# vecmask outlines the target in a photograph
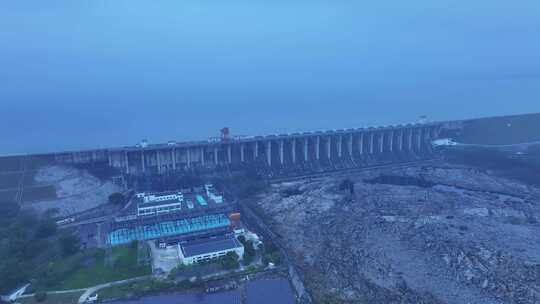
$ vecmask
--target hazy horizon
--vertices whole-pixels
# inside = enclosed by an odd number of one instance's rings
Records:
[[[432,121],[540,112],[540,1],[524,0],[518,6],[501,0],[469,3],[456,0],[364,3],[349,1],[237,1],[115,1],[52,1],[26,1],[0,3],[0,91],[0,135],[2,139],[0,154],[43,152],[128,145],[134,144],[144,138],[153,143],[171,140],[201,140],[218,135],[220,127],[229,126],[234,135],[252,135],[384,125],[414,122],[422,114]]]

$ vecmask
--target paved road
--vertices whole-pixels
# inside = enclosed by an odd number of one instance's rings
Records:
[[[146,276],[145,276],[133,278],[125,280],[117,281],[103,284],[88,288],[84,292],[80,297],[78,301],[79,304],[84,303],[87,301],[88,297],[89,297],[97,292],[102,289],[118,285],[139,281],[153,277],[150,275]]]
[[[52,291],[46,293],[48,294],[66,294],[70,293],[83,292],[87,290],[88,289],[84,288],[82,289],[65,290],[57,291]],[[18,299],[21,298],[26,298],[33,297],[36,295],[32,293],[33,294],[25,294],[18,297]]]
[[[123,280],[106,283],[91,287],[87,288],[77,289],[66,290],[54,291],[50,291],[46,294],[65,294],[72,293],[83,292],[78,301],[78,303],[85,303],[88,298],[89,297],[97,292],[102,289],[110,287],[147,279],[153,277],[150,275],[144,276]],[[36,294],[26,294],[17,298],[27,298],[32,297]]]
[[[63,225],[60,225],[61,228],[75,227],[78,226],[89,224],[106,222],[112,220],[113,216],[111,215],[107,216],[104,216],[81,221],[71,223]]]

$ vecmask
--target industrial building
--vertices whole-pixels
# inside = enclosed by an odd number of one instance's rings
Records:
[[[225,234],[229,232],[233,223],[230,218],[230,214],[235,214],[234,208],[215,189],[212,184],[207,184],[196,192],[179,191],[156,193],[139,193],[134,196],[128,208],[122,216],[117,216],[110,225],[108,234],[107,243],[112,246],[124,244],[134,241],[151,240],[159,240],[173,243],[185,240]]]
[[[211,184],[204,185],[204,193],[187,193],[179,192],[145,193],[140,193],[136,194],[134,200],[137,207],[137,216],[153,216],[171,212],[180,211],[184,208],[189,211],[201,208],[205,209],[210,204],[222,204],[224,201],[223,196],[217,193]]]
[[[228,217],[224,214],[214,214],[184,219],[168,220],[164,218],[154,223],[145,224],[138,221],[131,221],[123,224],[124,228],[117,228],[112,230],[109,234],[108,242],[111,246],[126,244],[135,241],[158,239],[183,236],[193,236],[197,234],[202,235],[213,232],[215,233],[228,231],[231,223]]]
[[[185,265],[189,265],[203,261],[207,261],[223,257],[230,252],[235,252],[242,260],[244,253],[244,246],[238,241],[234,235],[223,235],[225,236],[220,236],[190,241],[182,242],[177,245],[181,263]]]
[[[137,206],[137,215],[140,216],[157,215],[170,212],[179,211],[181,210],[182,204],[184,201],[184,197],[181,192],[173,193],[167,192],[169,193],[150,193],[152,194],[140,193],[136,194]]]

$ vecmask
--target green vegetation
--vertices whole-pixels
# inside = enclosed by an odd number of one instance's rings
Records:
[[[41,292],[37,292],[34,294],[34,298],[36,302],[40,302],[40,303],[45,301],[47,298],[47,293],[40,291]]]
[[[214,271],[219,270],[235,270],[239,268],[239,256],[234,252],[228,252],[225,256],[215,259],[204,261],[199,262],[191,265],[186,265],[180,264],[170,272],[168,278],[171,280],[173,280],[180,276],[199,276],[209,268],[210,268]]]
[[[230,279],[230,274],[223,274],[215,276],[208,280],[203,280],[200,273],[197,273],[197,269],[211,263],[225,264],[230,262],[230,270],[238,268],[238,255],[233,252],[220,259],[211,261],[205,263],[185,266],[180,265],[172,271],[167,281],[157,280],[150,278],[115,286],[103,289],[98,292],[102,300],[123,298],[138,297],[149,294],[166,291],[196,291],[201,292],[206,288],[207,282],[212,281],[226,279]],[[192,280],[175,281],[177,275],[183,271],[190,272],[194,272]],[[256,273],[264,269],[264,267],[251,265],[241,272],[244,275]]]
[[[173,280],[179,275],[183,272],[191,271],[195,269],[198,265],[195,264],[191,265],[178,264],[175,268],[171,270],[168,276],[168,279]]]
[[[53,294],[47,294],[45,300],[41,302],[38,302],[35,297],[31,297],[21,298],[17,300],[18,303],[23,304],[74,304],[78,303],[78,300],[82,294],[82,292],[71,292],[73,293]]]
[[[246,265],[250,265],[253,261],[256,256],[256,251],[254,248],[253,242],[250,240],[246,240],[244,236],[240,236],[238,239],[242,244],[244,248],[243,264]]]
[[[239,266],[239,257],[237,253],[232,251],[233,252],[228,252],[225,256],[219,259],[219,262],[224,269],[230,270],[237,269]]]
[[[247,267],[246,268],[244,272],[249,274],[250,273],[255,273],[264,270],[265,267],[260,265],[251,265]]]
[[[74,254],[78,252],[80,248],[80,241],[78,237],[70,233],[65,233],[60,236],[59,241],[62,252],[64,256],[69,256]]]
[[[90,174],[102,180],[107,180],[115,176],[121,174],[118,168],[113,168],[109,165],[107,161],[100,162],[95,162],[89,163],[75,164],[74,166],[80,170],[86,170]]]
[[[267,241],[262,244],[263,249],[263,254],[262,258],[263,262],[264,265],[268,265],[268,263],[274,263],[272,264],[277,265],[281,264],[282,260],[281,254],[279,248],[269,241]]]
[[[22,209],[14,202],[0,202],[0,259],[0,293],[4,293],[31,281],[33,290],[58,290],[82,288],[97,285],[102,283],[146,275],[151,272],[150,267],[146,265],[140,265],[139,260],[147,260],[140,258],[137,243],[122,247],[116,247],[108,252],[100,249],[95,249],[80,251],[80,241],[71,231],[67,230],[58,231],[56,224],[50,216],[39,217],[33,213]]]
[[[110,204],[121,205],[125,202],[125,198],[123,194],[119,192],[111,194],[108,198],[108,200]]]
[[[24,283],[28,283],[45,264],[55,258],[59,255],[59,245],[54,220],[48,217],[40,217],[29,211],[23,210],[14,202],[6,201],[8,202],[0,202],[0,240],[0,294],[8,291]]]
[[[133,297],[141,296],[147,294],[160,291],[186,290],[202,286],[200,283],[192,283],[188,281],[184,281],[177,284],[171,281],[161,281],[153,279],[148,279],[106,288],[99,291],[99,295],[101,299],[113,299]]]
[[[231,177],[217,177],[212,180],[212,182],[217,189],[227,189],[235,196],[239,198],[245,198],[250,197],[264,191],[267,187],[267,184],[258,176],[256,172],[251,169],[249,169],[241,173],[237,173]]]
[[[216,276],[208,280],[203,280],[200,275],[195,276],[193,280],[184,280],[176,282],[171,278],[165,281],[152,279],[152,278],[106,288],[99,291],[99,295],[102,300],[138,297],[153,293],[177,291],[178,292],[183,292],[187,291],[198,292],[204,291],[209,281],[218,281],[224,279],[230,279],[230,275],[222,275]],[[249,266],[242,274],[252,274],[264,269],[263,267]],[[191,269],[199,266],[193,265],[195,266],[179,267],[180,270],[185,269]]]
[[[137,247],[131,246],[123,246],[121,247],[114,247],[111,252],[107,253],[103,250],[99,249],[88,250],[50,264],[47,268],[46,277],[43,281],[48,283],[48,290],[54,289],[63,290],[84,288],[109,282],[122,280],[151,274],[151,268],[147,265],[138,265],[138,251]]]

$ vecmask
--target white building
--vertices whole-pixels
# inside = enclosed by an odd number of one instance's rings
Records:
[[[207,196],[208,197],[216,203],[218,204],[223,203],[223,196],[217,194],[212,184],[207,184],[203,187],[205,187],[205,191]]]
[[[188,265],[200,262],[219,258],[224,256],[230,252],[236,252],[240,259],[242,259],[244,254],[244,246],[233,236],[218,236],[220,237],[215,237],[185,242],[178,244],[179,248],[179,253],[181,264]]]
[[[184,197],[182,192],[168,192],[164,193],[152,193],[148,194],[144,193],[138,193],[136,196],[138,200],[137,207],[137,215],[142,216],[157,215],[165,213],[173,212],[181,210],[181,206],[184,201]]]

